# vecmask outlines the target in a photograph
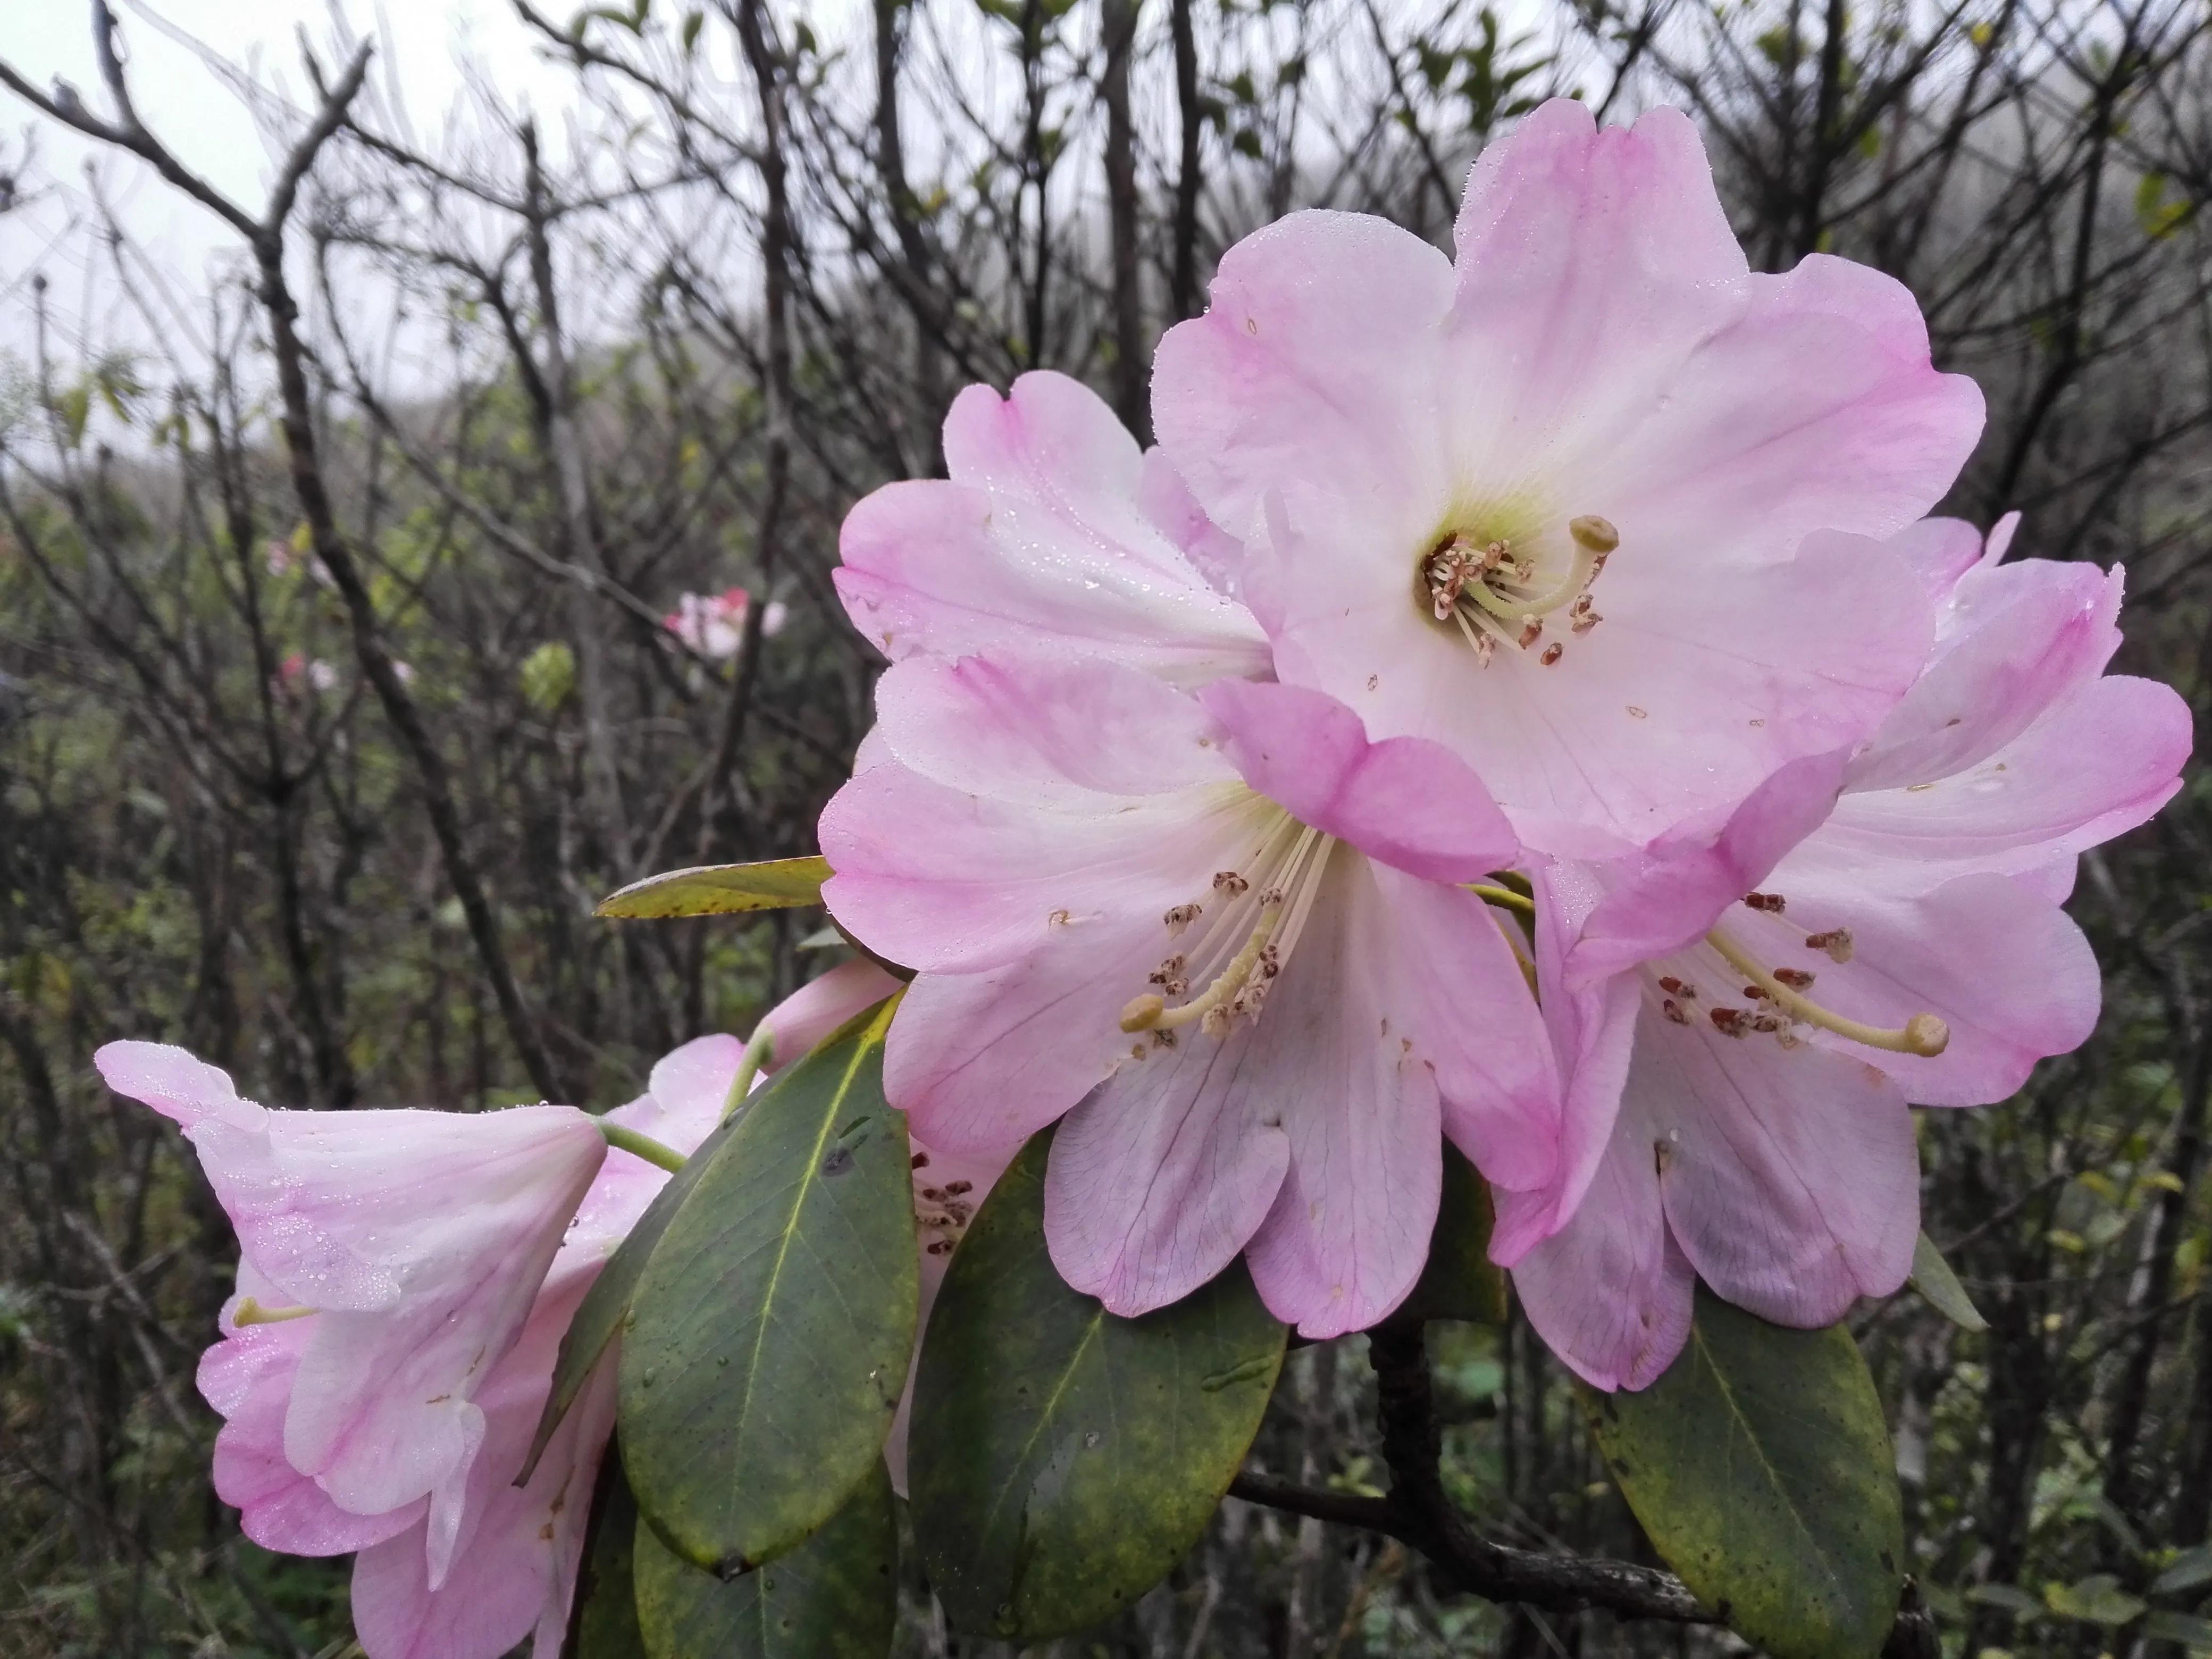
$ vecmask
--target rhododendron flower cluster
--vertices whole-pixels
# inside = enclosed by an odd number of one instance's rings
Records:
[[[642,1097],[601,1118],[550,1103],[489,1113],[269,1111],[179,1048],[114,1042],[96,1057],[107,1082],[180,1123],[240,1238],[239,1279],[199,1383],[222,1416],[216,1484],[257,1542],[306,1555],[357,1552],[353,1607],[368,1659],[491,1659],[534,1632],[539,1659],[559,1652],[610,1436],[688,1479],[693,1425],[727,1387],[763,1387],[769,1430],[733,1410],[732,1441],[822,1425],[823,1465],[866,1472],[890,1534],[876,1445],[904,1486],[907,1428],[1004,1356],[926,1347],[892,1415],[911,1315],[974,1333],[994,1261],[1084,1335],[1039,1394],[1059,1403],[1099,1331],[1227,1286],[1274,1346],[1206,1375],[1202,1392],[1267,1381],[1224,1467],[1194,1477],[1217,1501],[1257,1425],[1289,1327],[1324,1340],[1390,1320],[1429,1270],[1454,1147],[1488,1185],[1491,1255],[1553,1352],[1600,1389],[1647,1389],[1685,1347],[1698,1286],[1775,1324],[1817,1328],[1905,1282],[1919,1235],[1914,1109],[1994,1104],[2096,1024],[2098,967],[2063,906],[2080,853],[2148,819],[2176,790],[2191,726],[2172,690],[2105,672],[2120,641],[2121,572],[2007,556],[2014,532],[1933,517],[1981,433],[1979,392],[1936,367],[1914,300],[1886,276],[1820,254],[1778,276],[1748,270],[1688,119],[1663,109],[1615,131],[1568,100],[1540,106],[1474,165],[1449,256],[1376,218],[1298,213],[1226,252],[1207,309],[1158,345],[1150,452],[1083,386],[1048,371],[959,394],[945,422],[946,477],[888,484],[846,520],[836,585],[854,626],[890,659],[852,775],[820,819],[820,859],[686,872],[715,910],[822,901],[858,954],[771,1012],[753,1045],[704,1036],[660,1060]],[[770,1072],[817,1054],[715,1146],[785,1160],[715,1190],[781,1218],[768,1241],[723,1212],[647,1261],[717,1269],[605,1322],[612,1337],[520,1485],[571,1322],[621,1245],[700,1215],[720,1152],[637,1224],[763,1060]],[[751,1487],[697,1481],[681,1529],[639,1511],[694,1566],[741,1572],[852,1513],[858,1487],[807,1492],[814,1448],[792,1444],[774,1524],[737,1526]],[[1053,1504],[1086,1477],[1073,1421],[1016,1425],[991,1502]],[[750,597],[684,595],[666,629],[708,659],[740,650]],[[775,1300],[844,1238],[870,1265],[794,1310]],[[649,1438],[663,1364],[698,1382]],[[916,1429],[917,1512],[943,1443]]]
[[[1916,303],[1889,277],[1824,255],[1778,276],[1748,270],[1688,120],[1668,110],[1613,131],[1559,100],[1476,163],[1449,258],[1382,220],[1297,213],[1229,250],[1204,316],[1168,331],[1154,367],[1155,450],[1143,454],[1095,397],[1048,374],[961,395],[945,428],[949,480],[888,486],[851,514],[838,586],[856,624],[893,659],[855,777],[823,819],[830,907],[854,938],[919,971],[890,1032],[886,1088],[922,1134],[978,1147],[1061,1120],[1047,1184],[1046,1234],[1065,1278],[1127,1315],[1171,1304],[1243,1251],[1271,1309],[1314,1337],[1374,1323],[1409,1293],[1425,1258],[1446,1136],[1489,1177],[1498,1211],[1492,1249],[1560,1357],[1600,1387],[1648,1384],[1683,1344],[1695,1279],[1774,1321],[1817,1326],[1904,1281],[1918,1228],[1911,1106],[1990,1103],[2089,1031],[2099,1003],[2094,962],[2061,910],[2075,853],[2146,818],[2173,790],[2190,729],[2170,690],[2099,675],[2114,647],[2120,578],[2081,566],[2006,565],[1962,524],[1929,518],[1980,434],[1979,392],[1934,367]]]

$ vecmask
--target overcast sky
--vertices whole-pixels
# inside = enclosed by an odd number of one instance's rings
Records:
[[[27,130],[37,128],[35,177],[60,182],[46,197],[0,216],[0,349],[26,350],[28,311],[23,291],[34,268],[51,280],[56,309],[68,313],[88,252],[74,230],[85,214],[82,168],[93,160],[124,222],[158,264],[191,279],[234,249],[236,239],[203,210],[172,192],[140,164],[63,131],[0,89],[0,171],[21,167]],[[472,63],[509,103],[528,103],[553,135],[574,98],[572,73],[544,64],[507,0],[346,0],[345,12],[356,28],[379,38],[380,89],[404,88],[405,107],[419,129],[433,132],[464,85],[464,63]],[[272,170],[272,159],[246,106],[183,42],[167,38],[127,0],[117,7],[131,58],[129,74],[140,116],[185,161],[234,198],[258,208]],[[304,25],[327,64],[332,57],[333,9],[323,0],[152,0],[153,13],[267,84],[302,90],[296,32]],[[79,0],[0,0],[0,57],[38,86],[66,79],[97,112],[109,112],[91,47],[88,7]]]

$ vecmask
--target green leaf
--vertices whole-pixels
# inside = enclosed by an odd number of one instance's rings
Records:
[[[2146,1602],[2122,1589],[2114,1575],[2097,1573],[2070,1585],[2053,1582],[2045,1587],[2045,1601],[2051,1610],[2060,1616],[2113,1627],[2126,1625],[2147,1611]]]
[[[2195,1589],[2212,1580],[2212,1544],[2204,1544],[2185,1550],[2173,1559],[2151,1583],[2152,1594],[2171,1594]]]
[[[600,902],[594,913],[605,918],[655,919],[741,913],[819,905],[822,885],[832,873],[825,860],[815,856],[753,863],[693,867],[654,875],[627,885]]]
[[[659,1242],[720,1148],[733,1134],[742,1116],[731,1116],[715,1128],[659,1192],[589,1287],[573,1316],[557,1353],[552,1386],[518,1485],[526,1482],[550,1439],[629,1315],[635,1289]]]
[[[1027,1644],[1085,1628],[1126,1607],[1170,1571],[1203,1531],[1256,1432],[1281,1364],[1286,1329],[1266,1311],[1241,1261],[1185,1300],[1135,1320],[1118,1318],[1062,1282],[1047,1252],[1042,1212],[1049,1133],[1034,1138],[991,1191],[955,1255],[933,1311],[916,1376],[908,1451],[914,1528],[930,1582],[956,1629]]]
[[[620,1358],[620,1423],[630,1481],[642,1510],[665,1543],[693,1565],[728,1576],[784,1554],[831,1517],[875,1467],[905,1381],[914,1344],[918,1278],[908,1143],[903,1118],[882,1097],[882,1052],[893,1004],[888,1001],[851,1022],[754,1097],[654,1249],[634,1296]]]
[[[573,649],[564,641],[552,641],[541,643],[525,658],[519,668],[519,684],[526,699],[547,714],[556,711],[572,693],[576,680],[576,661]]]
[[[879,1458],[868,1479],[839,1513],[790,1553],[733,1579],[723,1580],[691,1565],[665,1548],[647,1526],[636,1528],[636,1605],[647,1654],[659,1659],[884,1659],[892,1639],[897,1613],[896,1525],[890,1480]]]
[[[1901,1588],[1902,1524],[1893,1456],[1880,1401],[1863,1359],[1846,1329],[1786,1330],[1727,1304],[1700,1285],[1690,1339],[1680,1358],[1647,1390],[1588,1397],[1595,1437],[1628,1502],[1661,1553],[1704,1601],[1728,1608],[1730,1625],[1779,1659],[1869,1659],[1879,1652],[1895,1617]]]
[[[1422,1321],[1450,1320],[1503,1325],[1508,1315],[1505,1274],[1489,1261],[1487,1254],[1494,1218],[1489,1187],[1466,1157],[1446,1142],[1440,1207],[1428,1258],[1416,1286],[1395,1317]]]
[[[2010,1613],[2015,1619],[2038,1619],[2046,1611],[2040,1601],[2014,1585],[2004,1583],[1984,1583],[1969,1588],[1965,1593],[1965,1601],[1996,1607]]]
[[[1966,1331],[1977,1333],[1987,1330],[1988,1323],[1941,1252],[1923,1231],[1917,1237],[1909,1282],[1929,1304]]]
[[[633,1539],[637,1531],[635,1506],[621,1469],[618,1450],[611,1446],[599,1474],[585,1553],[574,1591],[569,1632],[562,1650],[563,1659],[646,1659],[647,1650],[641,1631],[633,1578]]]
[[[2192,1654],[2212,1653],[2212,1620],[2179,1612],[2157,1611],[2151,1613],[2140,1633],[2146,1640],[2173,1642],[2187,1649]]]

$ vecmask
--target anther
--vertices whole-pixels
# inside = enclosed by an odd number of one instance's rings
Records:
[[[1554,642],[1547,647],[1540,658],[1540,665],[1546,666],[1553,665],[1562,658],[1564,651],[1564,644],[1558,642]]]
[[[1213,876],[1212,884],[1216,890],[1226,890],[1233,896],[1241,895],[1249,890],[1249,882],[1239,873],[1234,870],[1219,872]]]
[[[1691,1024],[1689,1018],[1672,997],[1662,1000],[1662,1011],[1664,1017],[1673,1023],[1684,1025]]]
[[[1164,923],[1172,932],[1180,932],[1199,918],[1203,913],[1201,904],[1192,902],[1172,907],[1164,915]]]
[[[1852,958],[1854,949],[1853,939],[1849,928],[1839,927],[1807,936],[1805,942],[1806,948],[1822,951],[1838,965],[1848,963]]]
[[[1751,1022],[1741,1010],[1730,1007],[1717,1006],[1709,1011],[1709,1017],[1713,1025],[1723,1034],[1735,1038],[1745,1038],[1749,1033]]]
[[[1765,893],[1754,891],[1747,894],[1741,902],[1748,908],[1755,911],[1778,915],[1784,913],[1786,908],[1786,901],[1784,896],[1777,893]]]
[[[1801,992],[1808,989],[1814,983],[1816,976],[1814,973],[1796,968],[1780,967],[1774,970],[1774,978],[1783,985],[1793,990]]]
[[[1618,530],[1607,520],[1597,515],[1580,515],[1569,522],[1568,530],[1571,536],[1580,546],[1596,555],[1611,554],[1620,544]]]
[[[1526,650],[1542,636],[1544,624],[1539,617],[1530,616],[1524,623],[1516,642],[1520,648]]]

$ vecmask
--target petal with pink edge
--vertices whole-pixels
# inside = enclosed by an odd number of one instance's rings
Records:
[[[1055,1134],[1045,1184],[1045,1232],[1052,1260],[1070,1286],[1097,1297],[1114,1313],[1131,1317],[1179,1300],[1220,1273],[1259,1229],[1281,1187],[1291,1151],[1280,1121],[1289,1109],[1276,1093],[1280,1050],[1247,1022],[1221,1041],[1192,1039],[1122,1069],[1063,1119]]]
[[[1711,821],[1686,824],[1656,841],[1641,854],[1598,872],[1607,890],[1589,914],[1565,962],[1565,981],[1583,988],[1699,939],[1729,906],[1758,885],[1784,855],[1830,817],[1837,797],[1847,756],[1839,751],[1792,762],[1778,771],[1716,828]]]
[[[1583,866],[1543,861],[1530,872],[1536,910],[1534,951],[1541,1012],[1564,1082],[1557,1179],[1546,1186],[1524,1192],[1498,1188],[1490,1256],[1501,1266],[1514,1267],[1534,1245],[1562,1229],[1580,1206],[1611,1142],[1630,1060],[1639,994],[1636,975],[1623,972],[1584,986],[1571,986],[1565,977],[1566,956],[1583,923],[1603,896],[1603,889]]]
[[[1395,738],[1371,744],[1352,712],[1324,694],[1291,686],[1224,680],[1204,690],[1199,699],[1223,724],[1227,754],[1250,787],[1280,805],[1301,823],[1347,842],[1369,856],[1429,881],[1469,883],[1510,863],[1519,852],[1512,830],[1478,779],[1447,750],[1419,738]]]
[[[1824,858],[1857,866],[1865,883],[1920,891],[1954,875],[1978,871],[2027,877],[2061,872],[2069,857],[2147,821],[2175,793],[2193,741],[2193,719],[2185,702],[2166,684],[2124,676],[2106,676],[2086,686],[2006,745],[1964,771],[1901,788],[1846,793],[1817,839]]]
[[[1393,1025],[1382,1039],[1406,1041],[1435,1070],[1444,1132],[1495,1187],[1529,1190],[1554,1182],[1559,1175],[1562,1107],[1560,1069],[1517,953],[1518,929],[1508,916],[1461,887],[1420,881],[1388,866],[1370,863],[1368,873],[1375,890],[1369,969],[1389,978]]]
[[[1340,848],[1326,872],[1305,933],[1257,1024],[1265,1051],[1251,1074],[1252,1085],[1274,1105],[1289,1146],[1289,1164],[1273,1205],[1247,1249],[1255,1285],[1272,1312],[1316,1340],[1366,1328],[1388,1315],[1410,1293],[1425,1263],[1437,1212],[1442,1176],[1440,1106],[1435,1065],[1411,1036],[1431,1000],[1407,1001],[1395,956],[1408,942],[1376,885],[1379,873],[1366,860]]]
[[[483,1390],[489,1427],[484,1454],[470,1476],[465,1522],[449,1571],[440,1583],[427,1569],[422,1534],[410,1531],[362,1553],[356,1560],[352,1602],[356,1632],[368,1659],[496,1659],[534,1632],[537,1659],[556,1659],[561,1648],[599,1462],[613,1424],[616,1395],[614,1366],[603,1361],[554,1436],[526,1488],[510,1484],[531,1440],[550,1383],[554,1350],[574,1302],[567,1297],[549,1302],[532,1320],[532,1334]]]
[[[1887,1296],[1908,1273],[1918,1227],[1917,1164],[1911,1115],[1895,1085],[1878,1068],[1807,1042],[1787,1051],[1767,1036],[1729,1038],[1701,1019],[1683,1026],[1660,1017],[1656,997],[1647,994],[1625,1096],[1636,1104],[1632,1121],[1646,1138],[1640,1149],[1655,1162],[1668,1225],[1698,1276],[1725,1298],[1779,1324],[1811,1328],[1835,1322],[1859,1296]],[[1705,981],[1717,992],[1726,983],[1712,975]]]
[[[1244,608],[1217,592],[1139,502],[1141,466],[1136,444],[1096,394],[1063,375],[1043,372],[1021,376],[1005,401],[988,386],[971,386],[955,401],[944,431],[950,480],[895,483],[854,507],[842,530],[837,587],[857,628],[895,659],[921,652],[956,657],[978,652],[1103,656],[1190,685],[1224,674],[1267,672],[1266,642]]]
[[[214,1443],[213,1485],[219,1498],[240,1511],[240,1528],[253,1542],[272,1551],[311,1557],[337,1555],[367,1548],[421,1523],[426,1505],[421,1498],[382,1515],[359,1516],[339,1509],[312,1479],[291,1467],[283,1455],[283,1419],[301,1356],[313,1334],[304,1321],[234,1329],[204,1353],[198,1370],[201,1395],[226,1419]]]
[[[1512,1268],[1515,1289],[1529,1322],[1551,1351],[1582,1378],[1600,1389],[1644,1389],[1657,1379],[1684,1346],[1692,1321],[1696,1275],[1666,1225],[1648,1127],[1632,1105],[1624,1109],[1589,1181],[1587,1197],[1564,1229],[1532,1247]]]

